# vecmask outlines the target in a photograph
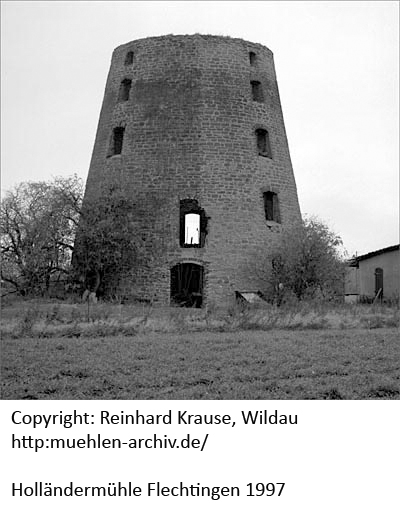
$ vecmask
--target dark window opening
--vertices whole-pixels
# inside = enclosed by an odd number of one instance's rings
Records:
[[[375,271],[375,296],[382,300],[383,297],[383,269],[381,268],[376,268]]]
[[[261,102],[265,101],[264,100],[261,82],[257,81],[251,81],[251,84],[253,101]]]
[[[132,80],[130,79],[125,79],[121,82],[119,96],[119,101],[125,101],[129,100],[130,90],[131,90]]]
[[[281,222],[278,195],[273,192],[263,192],[264,205],[265,217],[267,221],[273,221],[279,223]]]
[[[249,52],[249,57],[250,65],[253,66],[255,65],[256,61],[256,54],[253,52]]]
[[[190,307],[199,308],[202,306],[203,298],[203,282],[204,270],[202,266],[194,263],[181,263],[183,264],[178,264],[171,268],[171,303],[184,307]]]
[[[124,132],[125,128],[123,127],[117,127],[113,129],[113,133],[110,156],[121,154],[123,145]]]
[[[133,60],[134,54],[132,51],[128,51],[125,58],[125,65],[129,65],[133,64]]]
[[[205,243],[205,238],[207,234],[207,218],[204,210],[199,207],[197,200],[193,199],[185,199],[180,201],[180,247],[203,247]]]
[[[257,129],[256,132],[257,142],[257,146],[259,155],[267,157],[272,158],[271,146],[270,143],[269,136],[268,132],[264,129]]]

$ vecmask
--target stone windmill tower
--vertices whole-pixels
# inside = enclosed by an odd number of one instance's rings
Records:
[[[133,275],[128,262],[117,282],[124,294],[139,299],[154,299],[163,304],[175,303],[199,307],[210,301],[225,305],[234,297],[236,291],[257,291],[261,285],[252,270],[256,256],[266,252],[280,234],[283,226],[300,221],[300,212],[278,90],[272,52],[266,47],[239,39],[209,35],[167,36],[136,40],[117,47],[113,53],[86,188],[85,201],[113,185],[121,186],[126,197],[140,204],[137,233],[144,241],[144,260],[140,266],[132,264]]]

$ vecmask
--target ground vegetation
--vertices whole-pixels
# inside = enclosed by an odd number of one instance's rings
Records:
[[[204,310],[180,308],[151,308],[147,306],[100,303],[94,306],[89,319],[84,304],[64,304],[33,301],[22,304],[18,301],[4,307],[2,324],[3,356],[2,397],[8,399],[400,399],[400,360],[399,311],[396,306],[376,305],[350,305],[303,301],[292,305],[253,307],[233,306],[227,310]]]

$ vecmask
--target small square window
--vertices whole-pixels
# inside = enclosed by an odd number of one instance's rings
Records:
[[[123,127],[117,127],[113,129],[113,132],[111,144],[109,156],[112,156],[121,154],[123,145],[123,141],[125,128]]]
[[[120,87],[119,96],[119,101],[125,101],[129,100],[130,90],[131,90],[132,80],[130,79],[124,79],[121,83]]]
[[[281,223],[279,204],[278,195],[273,192],[264,192],[263,195],[264,205],[265,217],[267,221],[273,221],[279,223]]]
[[[257,81],[251,81],[251,85],[253,101],[261,102],[265,101],[264,100],[261,82]]]
[[[268,131],[264,129],[257,129],[256,131],[257,145],[259,155],[264,156],[270,158],[272,158],[272,153],[271,148]]]
[[[134,55],[133,51],[128,51],[125,58],[125,65],[129,65],[133,64],[133,61]]]

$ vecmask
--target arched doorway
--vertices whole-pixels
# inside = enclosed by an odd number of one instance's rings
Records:
[[[203,298],[203,282],[204,268],[200,265],[193,263],[180,263],[171,268],[171,303],[184,307],[194,307],[199,308],[202,306]]]

